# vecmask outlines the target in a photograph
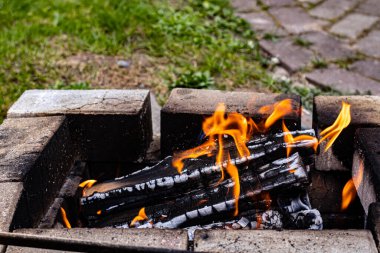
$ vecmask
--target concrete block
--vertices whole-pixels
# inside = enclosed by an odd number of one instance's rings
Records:
[[[175,250],[187,250],[188,244],[187,231],[183,230],[171,230],[149,229],[116,229],[112,228],[90,229],[78,229],[75,228],[71,229],[32,229],[18,230],[15,232],[30,234],[68,239],[77,239],[91,242],[95,241],[107,243],[111,243],[115,245],[122,245],[140,247],[151,247]],[[12,246],[8,246],[6,253],[15,252],[21,252],[25,253],[30,252],[55,252],[48,250],[37,250],[33,248],[23,248]]]
[[[6,232],[10,231],[12,224],[16,208],[22,193],[23,188],[22,183],[16,182],[4,182],[0,184],[0,193],[1,191],[0,198],[0,231],[4,231]],[[5,248],[3,245],[0,245],[1,252],[3,252]]]
[[[363,175],[362,180],[360,184],[357,188],[358,195],[364,208],[364,209],[368,215],[368,210],[371,203],[380,201],[380,128],[360,128],[356,131],[355,138],[355,149],[353,165],[352,170],[352,175],[358,175],[359,171],[363,171]]]
[[[369,230],[324,230],[320,231],[304,230],[291,231],[257,230],[204,230],[195,232],[194,247],[195,252],[258,252],[277,253],[281,252],[294,253],[299,252],[318,253],[323,252],[346,253],[377,253],[376,245]]]
[[[150,98],[148,90],[33,90],[29,90],[24,93],[8,112],[8,118],[67,115],[69,121],[70,129],[74,139],[82,140],[81,145],[81,149],[89,160],[98,161],[135,161],[143,159],[148,148],[152,137],[152,127]]]
[[[253,118],[257,122],[266,119],[270,113],[262,114],[258,113],[258,109],[262,106],[272,104],[287,98],[293,99],[293,107],[296,112],[289,115],[284,118],[289,129],[300,129],[300,110],[301,102],[299,96],[257,93],[251,92],[226,92],[214,90],[178,89],[173,89],[167,103],[163,107],[161,111],[161,151],[162,155],[172,155],[174,151],[184,150],[199,145],[201,139],[199,138],[202,132],[202,123],[205,117],[212,115],[219,103],[225,103],[227,112],[238,112]],[[271,129],[276,129],[281,128],[281,120],[279,123]]]
[[[316,156],[316,169],[324,171],[333,170],[342,170],[351,171],[354,148],[354,137],[356,129],[364,127],[373,127],[380,126],[380,96],[318,96],[314,98],[313,118],[315,131],[318,133],[327,127],[333,124],[341,109],[342,100],[348,103],[351,105],[351,124],[344,130],[342,132],[333,145],[327,152],[323,152],[325,143],[322,143],[320,147],[321,152]]]

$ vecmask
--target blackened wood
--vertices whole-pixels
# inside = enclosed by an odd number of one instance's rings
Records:
[[[117,222],[130,222],[137,213],[139,208],[146,207],[146,212],[156,223],[158,219],[162,220],[163,227],[176,227],[190,223],[194,218],[196,223],[200,220],[205,219],[209,221],[218,217],[229,217],[225,215],[232,212],[235,208],[232,193],[232,188],[234,184],[231,179],[226,179],[220,184],[204,186],[195,188],[186,192],[182,191],[174,191],[170,197],[167,195],[155,196],[153,197],[147,193],[146,198],[114,199],[112,203],[106,200],[107,195],[100,196],[96,204],[82,201],[82,210],[84,215],[86,215],[91,225],[98,226],[99,224],[102,226]],[[252,199],[264,191],[280,190],[288,187],[302,187],[309,181],[301,159],[297,152],[291,157],[279,160],[260,168],[256,171],[249,167],[241,171],[240,177],[240,187],[241,191],[239,205],[239,210],[243,211],[248,210],[253,208]],[[96,214],[98,210],[101,210],[101,215]],[[152,206],[152,203],[161,203]],[[161,216],[165,217],[163,220]]]

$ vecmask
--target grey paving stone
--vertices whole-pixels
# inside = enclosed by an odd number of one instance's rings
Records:
[[[367,0],[363,2],[362,2],[355,11],[366,14],[376,16],[380,16],[380,4],[378,0]]]
[[[311,31],[318,31],[322,30],[322,27],[328,23],[321,20],[315,19],[307,14],[302,8],[298,7],[293,7],[289,8],[283,7],[281,8],[271,8],[269,11],[289,33],[296,34]]]
[[[164,249],[179,250],[187,250],[188,245],[187,235],[187,231],[183,230],[172,230],[150,229],[130,229],[108,228],[103,228],[99,229],[93,228],[90,229],[86,228],[75,228],[71,229],[23,229],[17,230],[14,232],[52,237],[58,237],[66,239],[77,239],[91,242],[95,240],[99,242],[107,243],[111,243],[115,245],[119,245],[141,247],[152,247]],[[31,248],[22,248],[14,246],[9,246],[6,252],[8,253],[13,252],[25,252],[23,253],[32,252],[55,252],[48,250],[38,250]]]
[[[371,28],[379,19],[378,17],[365,15],[363,14],[353,13],[348,15],[341,20],[335,24],[334,24],[330,30],[333,33],[343,36],[348,37],[351,39],[355,39],[360,36],[363,32]]]
[[[367,59],[367,60],[360,61],[353,63],[350,67],[350,69],[363,75],[367,77],[375,79],[380,81],[380,61]]]
[[[250,13],[245,13],[239,14],[237,15],[244,19],[251,25],[252,30],[256,31],[260,31],[266,33],[280,35],[284,35],[287,33],[280,27],[278,27],[270,16],[264,12],[252,12]]]
[[[69,114],[118,114],[127,115],[136,114],[142,109],[144,104],[149,96],[149,90],[29,90],[24,93],[9,110],[7,116],[12,117],[46,116]]]
[[[266,6],[271,7],[275,7],[290,6],[294,5],[296,2],[293,0],[262,0],[262,1]]]
[[[322,1],[323,0],[299,0],[297,1],[301,3],[316,4]]]
[[[12,220],[19,200],[21,196],[22,191],[23,187],[21,182],[6,182],[4,183],[0,183],[0,193],[1,191],[0,198],[0,231],[4,231],[6,232],[10,231],[11,227]],[[0,247],[2,253],[5,247],[1,244]]]
[[[330,230],[314,231],[310,230],[298,231],[253,230],[211,230],[209,231],[196,231],[195,235],[194,246],[195,252],[265,252],[269,253],[274,252],[304,252],[315,253],[323,252],[346,253],[377,253],[376,246],[371,234],[368,230]]]
[[[233,0],[231,1],[231,5],[235,10],[236,12],[241,13],[245,13],[260,10],[259,6],[257,5],[256,0]]]
[[[303,35],[300,37],[312,43],[313,44],[309,47],[314,50],[325,59],[329,61],[331,60],[333,61],[335,60],[348,58],[353,56],[354,52],[350,49],[348,45],[332,36],[324,32],[312,32]]]
[[[273,56],[278,57],[280,61],[289,72],[295,72],[307,66],[311,62],[314,57],[311,51],[301,47],[294,45],[293,40],[289,39],[280,39],[282,40],[275,41],[261,40],[259,43],[261,48],[269,54]]]
[[[380,83],[371,79],[364,77],[357,73],[338,68],[330,68],[326,69],[318,69],[306,74],[306,79],[312,83],[319,86],[324,87],[329,87],[342,92],[349,93],[354,93],[359,92],[363,94],[370,92],[370,94],[376,95],[380,95]]]
[[[346,0],[342,1],[330,0],[326,0],[326,1],[316,7],[309,12],[313,16],[325,19],[335,19],[341,16],[349,10],[353,8],[358,2],[358,0]]]
[[[360,51],[369,56],[374,57],[380,58],[380,30],[375,30],[371,32],[365,37],[358,42],[356,46]]]

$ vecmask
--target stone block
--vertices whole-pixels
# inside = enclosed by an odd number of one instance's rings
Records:
[[[363,175],[362,180],[360,184],[357,188],[358,195],[364,208],[364,209],[368,215],[368,208],[371,203],[380,201],[380,127],[378,128],[360,128],[356,131],[355,138],[355,151],[352,170],[352,175],[358,175],[359,171],[363,171]]]
[[[355,39],[359,37],[363,32],[369,29],[377,22],[379,18],[374,16],[370,16],[356,13],[353,13],[348,15],[343,19],[333,25],[330,30],[333,33],[338,35],[347,37],[351,39]]]
[[[370,15],[375,16],[379,16],[380,18],[380,6],[378,0],[367,0],[363,2],[359,4],[359,5],[356,9],[356,11],[361,13]]]
[[[152,137],[152,127],[150,98],[148,90],[38,90],[31,90],[25,92],[16,103],[12,106],[8,112],[8,118],[46,116],[63,115],[67,115],[71,131],[74,139],[82,140],[81,147],[87,159],[95,161],[135,161],[143,159],[148,148]]]
[[[116,246],[152,247],[161,249],[178,250],[182,250],[186,251],[188,247],[187,231],[183,230],[172,230],[150,229],[127,229],[103,228],[99,229],[91,228],[93,229],[83,228],[75,228],[71,229],[31,229],[17,230],[14,232],[36,235],[61,238],[66,239],[78,239],[87,242],[93,242],[95,241],[107,244],[111,243]],[[25,253],[32,252],[56,252],[49,250],[40,250],[33,248],[24,248],[13,246],[8,246],[6,253],[17,252],[21,252]]]
[[[59,131],[66,121],[64,116],[58,116],[54,117],[49,117],[10,119],[6,119],[0,127],[0,137],[1,141],[0,148],[0,181],[24,181],[26,175],[34,165],[41,154],[45,150],[49,143]]]
[[[276,41],[261,40],[259,43],[261,48],[265,51],[272,56],[279,58],[280,62],[287,70],[291,72],[295,72],[304,68],[309,64],[310,64],[314,57],[313,53],[309,50],[299,46],[295,45],[291,39],[281,39]]]
[[[286,8],[285,6],[280,8],[271,8],[269,11],[271,15],[275,17],[278,21],[289,33],[294,34],[298,34],[311,31],[321,31],[323,26],[329,24],[325,21],[316,19],[312,17],[301,8],[299,7]]]
[[[319,86],[327,88],[332,88],[338,91],[345,93],[355,93],[376,95],[380,95],[380,82],[378,82],[360,75],[360,74],[342,69],[333,67],[325,69],[318,69],[306,74],[306,79],[312,83]]]
[[[267,13],[263,12],[252,12],[250,13],[246,13],[238,14],[238,16],[246,20],[250,25],[252,29],[252,30],[264,33],[270,34],[283,35],[287,33],[281,28],[277,26],[272,18]]]
[[[0,231],[7,232],[11,230],[12,222],[13,222],[14,214],[21,196],[23,188],[22,183],[18,182],[2,182],[0,185],[0,193],[1,191],[0,199]],[[3,252],[5,248],[3,245],[0,245],[0,250]]]
[[[357,0],[348,0],[342,1],[330,0],[326,0],[321,4],[317,6],[313,9],[310,12],[310,14],[316,17],[326,19],[335,19],[343,15],[348,11],[352,9],[359,1]]]
[[[367,36],[358,41],[357,45],[356,43],[356,48],[360,51],[368,56],[373,57],[380,58],[380,32],[379,30],[375,30],[371,32],[367,35]]]
[[[354,150],[354,137],[356,129],[364,127],[376,127],[380,126],[380,96],[318,96],[314,98],[313,114],[314,126],[317,133],[329,126],[333,124],[341,109],[342,100],[348,103],[351,105],[351,122],[349,126],[341,132],[341,134],[327,152],[323,152],[325,142],[321,144],[320,149],[321,152],[316,156],[316,162],[315,166],[317,170],[323,171],[334,170],[342,170],[351,171],[352,165],[352,161]]]
[[[172,91],[167,103],[163,107],[161,113],[161,151],[163,156],[168,155],[172,155],[174,151],[185,150],[199,145],[202,140],[200,136],[202,132],[202,123],[205,117],[212,115],[219,103],[225,103],[227,112],[238,112],[250,117],[258,122],[267,118],[270,114],[259,114],[258,110],[261,106],[272,104],[287,98],[293,99],[293,107],[295,111],[299,110],[301,105],[300,98],[294,95],[287,95],[269,94],[249,92],[226,92],[215,90],[207,90],[185,89],[179,88]],[[285,121],[289,129],[299,129],[300,125],[300,116],[295,112],[285,117]],[[282,124],[274,125],[272,129],[278,129]]]
[[[362,75],[370,78],[375,79],[378,81],[380,81],[380,70],[379,72],[380,66],[380,61],[367,59],[368,60],[358,61],[354,63],[350,66],[350,70],[352,70]]]
[[[310,48],[314,50],[323,58],[329,61],[333,61],[348,58],[354,56],[354,52],[350,49],[348,45],[332,36],[324,32],[311,32],[300,36],[301,38],[311,43]]]
[[[285,252],[307,252],[311,253],[315,252],[354,253],[377,253],[376,245],[371,234],[368,230],[329,230],[315,231],[311,230],[295,231],[286,230],[282,231],[266,230],[205,230],[201,231],[196,231],[194,242],[194,252],[266,252],[270,253]]]
[[[231,5],[235,10],[236,12],[241,13],[246,13],[259,10],[260,8],[257,4],[255,0],[233,0],[231,1]]]
[[[375,202],[377,203],[372,203],[369,207],[369,212],[367,222],[367,226],[372,232],[377,246],[379,251],[380,251],[380,246],[379,242],[380,238],[380,202]]]

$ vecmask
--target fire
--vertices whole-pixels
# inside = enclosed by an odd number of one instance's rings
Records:
[[[351,121],[350,106],[351,105],[345,102],[342,102],[342,108],[337,118],[333,124],[329,127],[323,130],[320,134],[322,137],[319,142],[320,143],[326,139],[329,139],[327,144],[324,150],[326,152],[332,145],[342,131],[342,130],[348,126]]]
[[[292,149],[292,144],[296,143],[300,141],[313,141],[310,143],[312,143],[314,151],[316,151],[318,147],[318,142],[317,138],[307,135],[300,135],[296,137],[293,137],[293,136],[290,132],[286,126],[284,120],[282,123],[282,127],[284,134],[284,140],[287,145],[286,149],[287,151],[287,157],[289,157]]]
[[[83,188],[83,195],[85,195],[85,191],[89,188],[90,188],[98,181],[96,180],[87,180],[85,181],[84,181],[81,183],[79,185],[80,188]]]
[[[61,207],[60,209],[61,213],[61,216],[64,224],[66,228],[70,229],[72,228],[70,223],[68,219],[67,218],[66,212],[64,208]]]
[[[223,154],[224,138],[225,135],[232,137],[239,153],[241,157],[247,156],[250,154],[248,149],[245,144],[250,138],[253,132],[254,123],[252,119],[248,119],[238,113],[230,113],[225,118],[225,111],[226,109],[224,104],[219,104],[216,109],[215,113],[210,117],[206,118],[202,126],[203,131],[208,140],[200,146],[175,154],[173,158],[173,166],[181,173],[184,165],[183,162],[184,159],[195,158],[205,155],[209,155],[218,147],[218,152],[216,158],[216,164],[221,165],[225,154]],[[218,145],[215,144],[217,140]]]
[[[292,100],[290,99],[285,99],[279,102],[278,102],[273,105],[264,106],[259,109],[259,113],[265,113],[272,112],[268,118],[266,120],[264,124],[264,127],[261,127],[261,131],[265,131],[265,130],[270,128],[276,121],[293,112],[292,105]]]
[[[132,220],[131,225],[132,226],[134,226],[137,221],[149,220],[148,219],[148,218],[145,212],[145,207],[144,207],[142,208],[141,208],[137,216]]]
[[[228,161],[226,169],[228,174],[229,174],[234,182],[233,193],[233,194],[235,201],[235,209],[234,216],[237,216],[238,214],[238,202],[240,195],[240,184],[239,175],[237,167],[230,162],[230,155],[228,155]]]
[[[350,204],[354,199],[355,198],[357,193],[357,189],[359,188],[363,178],[364,168],[363,162],[361,162],[359,168],[358,172],[347,182],[343,189],[342,193],[342,197],[341,210],[343,211],[347,209]]]

